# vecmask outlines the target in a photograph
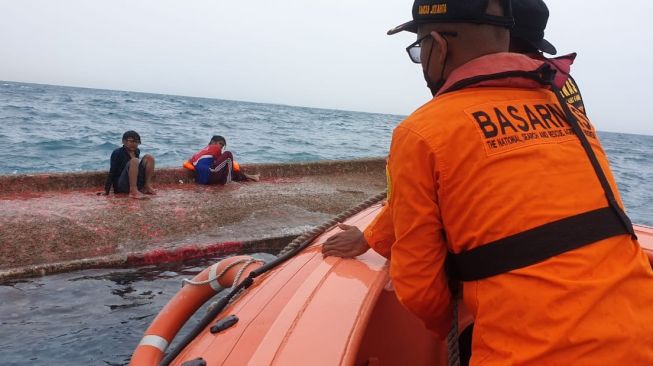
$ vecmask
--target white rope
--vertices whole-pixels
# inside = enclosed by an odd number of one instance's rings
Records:
[[[245,269],[250,265],[257,262],[264,263],[263,261],[256,260],[252,258],[252,259],[249,260],[244,264],[236,275],[233,282],[232,289],[236,287],[239,283],[241,277],[244,272]],[[241,289],[241,290],[232,296],[228,304],[230,304],[236,300],[244,291],[246,289]]]
[[[459,304],[457,295],[453,295],[452,311],[453,309],[453,317],[451,327],[446,339],[447,343],[448,359],[448,366],[460,366],[459,340],[458,317]]]
[[[251,258],[247,259],[240,260],[234,263],[244,263],[234,278],[233,285],[229,288],[234,289],[239,283],[243,273],[248,266],[254,263],[260,263],[264,264],[266,262],[262,261]],[[240,291],[232,296],[227,305],[231,304],[237,298],[245,291],[242,288]],[[212,308],[213,308],[217,305],[218,301],[213,301],[207,308],[207,313],[211,312]],[[225,272],[224,270],[221,274]]]
[[[220,262],[216,262],[210,267],[209,274],[207,280],[201,281],[195,281],[187,279],[182,279],[182,287],[187,284],[199,286],[200,285],[204,285],[211,282],[216,281],[220,278],[220,275],[215,275],[215,273]],[[219,284],[217,286],[221,287]]]
[[[201,281],[195,281],[187,279],[182,279],[182,288],[185,284],[196,285],[203,285],[208,284],[214,281],[218,282],[217,281],[224,276],[227,271],[237,265],[244,263],[243,267],[239,270],[235,278],[234,283],[232,287],[236,285],[246,267],[253,263],[259,262],[260,263],[264,263],[263,261],[254,259],[253,258],[247,259],[243,258],[233,262],[228,265],[218,274],[214,276],[212,274],[216,271],[218,266],[222,262],[218,262],[212,265],[209,273],[209,277],[205,280]],[[217,285],[220,286],[220,290],[224,289],[221,285]]]
[[[236,287],[239,283],[241,277],[244,272],[245,269],[250,265],[257,262],[261,263],[265,263],[262,261],[251,258],[247,260],[246,260],[243,265],[239,270],[234,278],[233,284],[232,284],[231,288],[232,288]]]

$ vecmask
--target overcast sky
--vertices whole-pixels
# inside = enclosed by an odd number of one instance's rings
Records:
[[[385,36],[388,29],[410,18],[411,0],[268,0],[248,1],[204,0],[0,0],[0,80],[148,92],[359,111],[407,115],[430,98],[419,66],[411,63],[404,49],[415,37],[409,33]],[[653,1],[546,0],[551,13],[546,38],[556,46],[560,54],[579,52],[572,72],[580,87],[590,116],[599,130],[653,135],[653,125],[648,110],[653,74],[650,57],[653,40],[650,17],[653,12]]]

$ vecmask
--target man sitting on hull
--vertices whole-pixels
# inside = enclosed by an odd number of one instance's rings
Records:
[[[231,152],[225,150],[227,142],[223,136],[218,135],[214,135],[210,140],[208,145],[193,155],[187,162],[195,173],[195,179],[196,183],[205,185],[214,184],[223,185],[235,181],[259,181],[259,175],[249,174],[243,172],[239,164],[236,163]]]
[[[153,187],[155,163],[154,156],[147,154],[139,161],[140,150],[138,147],[141,143],[140,135],[135,131],[130,130],[124,133],[122,139],[123,146],[113,151],[110,158],[110,170],[105,185],[104,195],[108,195],[112,186],[115,193],[128,193],[131,198],[139,199],[147,197],[143,194],[153,195],[157,193]]]

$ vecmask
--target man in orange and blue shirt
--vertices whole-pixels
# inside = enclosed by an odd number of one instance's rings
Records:
[[[226,144],[226,139],[222,136],[218,135],[214,135],[207,146],[193,155],[188,161],[194,168],[196,183],[207,185],[212,184],[224,185],[232,181],[245,181],[250,180],[255,181],[259,181],[259,175],[253,175],[242,172],[239,164],[234,161],[233,154],[229,151],[225,151]]]

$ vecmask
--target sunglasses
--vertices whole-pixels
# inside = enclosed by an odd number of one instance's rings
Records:
[[[414,42],[407,47],[406,46],[406,50],[412,62],[419,64],[421,63],[420,55],[421,53],[421,43],[426,39],[432,35],[428,34],[419,38]],[[452,32],[445,31],[441,32],[437,32],[442,36],[448,36],[455,37],[459,34],[456,32]]]

